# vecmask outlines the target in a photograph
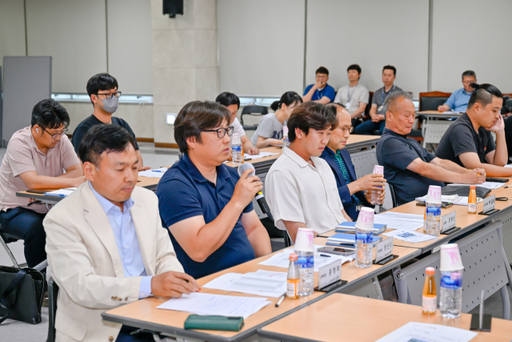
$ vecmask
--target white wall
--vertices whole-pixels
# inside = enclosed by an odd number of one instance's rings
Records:
[[[24,14],[23,1],[15,0],[0,0],[0,66],[3,65],[3,56],[25,56],[25,37]]]

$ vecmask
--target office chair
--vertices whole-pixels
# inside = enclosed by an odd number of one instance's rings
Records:
[[[391,195],[393,207],[394,208],[398,206],[397,201],[397,199],[395,191],[393,185],[391,183],[387,182],[387,183],[389,186],[389,190]]]
[[[248,105],[243,108],[240,119],[240,122],[244,129],[245,130],[255,130],[257,129],[257,125],[245,125],[244,122],[244,115],[256,116],[260,116],[268,114],[268,107],[256,105]]]
[[[436,91],[430,92],[419,92],[419,111],[433,110],[437,110],[439,106],[444,104],[451,94],[451,93],[442,92]]]
[[[57,300],[59,287],[55,282],[51,276],[48,280],[48,294],[49,298],[48,303],[49,316],[48,329],[48,333],[46,342],[55,342],[55,321],[57,306]]]
[[[8,244],[14,242],[18,241],[18,238],[5,232],[1,230],[1,225],[0,228],[0,243],[4,248],[10,258],[12,262],[14,267],[19,268],[23,268],[27,266],[26,262],[23,264],[19,264],[16,259],[10,248],[9,249]]]

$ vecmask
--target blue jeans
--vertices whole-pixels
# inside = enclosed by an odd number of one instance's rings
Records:
[[[45,214],[41,214],[26,208],[18,207],[12,209],[8,209],[6,212],[0,211],[0,222],[2,231],[24,241],[24,251],[26,262],[29,267],[33,267],[46,259],[45,244],[46,235],[42,224]]]
[[[119,334],[117,337],[116,342],[154,342],[153,334],[145,332],[138,333],[134,335],[130,335],[130,333],[139,329],[132,327],[123,325]]]
[[[385,127],[385,120],[377,122],[367,121],[366,121],[362,123],[355,128],[353,132],[353,134],[364,134],[369,135],[373,132],[377,130],[379,131],[378,135],[382,135],[383,130]]]

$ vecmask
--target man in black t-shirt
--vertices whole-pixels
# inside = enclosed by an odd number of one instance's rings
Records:
[[[500,112],[503,102],[503,96],[499,89],[488,83],[477,87],[470,97],[467,111],[452,124],[445,133],[439,144],[436,155],[441,158],[448,159],[460,165],[471,169],[476,168],[483,168],[488,176],[512,176],[512,169],[503,167],[507,164],[508,156],[505,132],[505,124]],[[496,133],[496,142],[495,142],[490,132]]]
[[[427,194],[429,185],[444,186],[444,182],[472,184],[481,183],[485,180],[485,171],[481,169],[468,170],[451,161],[442,159],[435,156],[422,147],[417,141],[406,137],[411,131],[415,118],[415,109],[410,94],[403,91],[397,91],[390,94],[385,101],[386,113],[386,127],[377,146],[377,158],[380,165],[384,166],[384,178],[393,186],[399,205],[412,201],[416,198]]]
[[[94,108],[93,114],[78,125],[73,132],[72,141],[75,150],[78,155],[78,148],[83,138],[89,129],[94,126],[100,124],[111,124],[118,125],[126,129],[134,139],[136,152],[139,159],[139,170],[149,169],[151,167],[144,167],[142,157],[136,139],[134,132],[126,121],[120,118],[113,117],[112,114],[118,109],[118,99],[121,93],[118,89],[118,82],[114,77],[106,73],[101,73],[95,75],[88,80],[86,88],[92,104]]]

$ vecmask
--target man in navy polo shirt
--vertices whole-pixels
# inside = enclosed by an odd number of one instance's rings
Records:
[[[184,106],[178,114],[174,127],[174,135],[183,157],[166,172],[159,183],[156,192],[159,199],[159,209],[164,227],[168,227],[177,256],[185,271],[196,279],[253,259],[271,252],[270,240],[267,232],[255,212],[251,202],[257,192],[263,188],[262,183],[257,176],[248,176],[251,171],[247,170],[239,177],[236,169],[227,166],[222,163],[228,159],[230,148],[230,138],[233,128],[228,126],[231,114],[227,108],[214,102],[193,101]]]
[[[326,104],[332,102],[335,97],[335,89],[331,86],[327,84],[329,77],[329,73],[328,69],[322,66],[316,70],[316,83],[310,85],[305,88],[304,94],[302,98],[304,103],[311,101],[318,102],[322,104]]]

